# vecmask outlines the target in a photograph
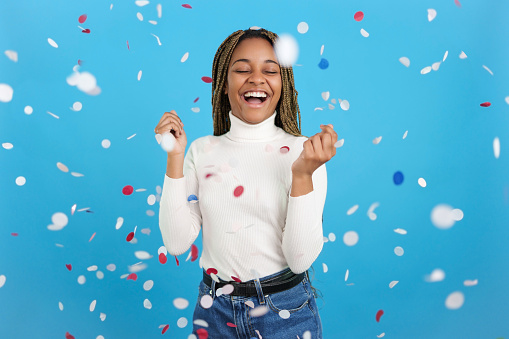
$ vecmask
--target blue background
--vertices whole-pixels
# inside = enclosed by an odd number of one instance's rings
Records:
[[[509,107],[505,99],[509,94],[508,1],[461,1],[461,8],[452,1],[247,1],[191,1],[192,10],[181,6],[184,2],[162,1],[162,18],[157,18],[156,1],[140,8],[132,1],[102,1],[2,1],[0,3],[0,83],[10,84],[14,91],[12,102],[0,102],[0,143],[13,143],[11,151],[0,146],[0,274],[7,278],[0,290],[0,338],[65,338],[66,331],[78,338],[159,338],[162,325],[169,324],[166,338],[188,338],[201,275],[198,261],[185,261],[189,253],[179,256],[180,267],[171,255],[164,266],[157,260],[157,250],[163,244],[158,224],[159,203],[149,205],[146,198],[162,186],[166,169],[166,155],[154,138],[154,129],[165,111],[176,110],[184,123],[189,144],[198,137],[213,134],[210,85],[200,79],[210,75],[213,57],[219,44],[232,32],[258,25],[276,32],[293,34],[301,50],[294,71],[302,118],[302,133],[308,137],[321,131],[319,125],[331,123],[345,143],[328,164],[328,192],[324,212],[324,236],[334,233],[338,240],[327,242],[313,266],[312,283],[324,296],[318,300],[325,338],[375,338],[383,332],[387,338],[509,338],[509,258],[507,248],[509,236]],[[102,92],[95,97],[84,93],[65,82],[80,58],[83,63],[79,71],[93,73]],[[429,219],[434,206],[444,203],[463,210],[464,218],[449,229],[438,229]],[[143,261],[149,266],[138,274],[138,281],[120,279],[137,262],[134,251],[149,251],[154,257]],[[47,230],[53,214],[61,211],[69,217],[69,224],[60,231]],[[464,305],[455,311],[445,307],[445,298],[456,290],[465,295]],[[353,229],[360,235],[356,246],[345,246],[342,234]],[[424,278],[438,267],[447,274],[442,282],[427,282]],[[442,59],[446,50],[450,53],[438,70],[422,75],[419,70]],[[327,108],[332,98],[348,99],[351,109]],[[84,175],[77,178],[56,168],[57,161]],[[174,298],[187,298],[191,305],[182,311],[173,306]],[[147,190],[125,196],[121,189],[127,185]],[[5,56],[4,50],[17,50],[20,60],[15,63]],[[128,243],[125,236],[137,226],[137,244]],[[302,20],[309,24],[309,32],[300,35],[296,27]],[[493,138],[500,138],[500,158],[494,158]],[[96,264],[105,276],[102,280],[86,268]],[[403,184],[395,185],[392,179],[397,170],[404,174]],[[375,221],[369,219],[366,212],[377,201]],[[429,23],[427,16],[428,8],[437,9],[437,17]],[[148,292],[141,285],[150,278],[156,285]],[[412,61],[408,69],[398,61],[404,55]],[[76,100],[84,105],[80,112],[69,109]],[[362,22],[352,18],[357,10],[366,13]],[[180,316],[190,320],[185,328],[177,327]],[[324,71],[317,66],[322,57],[330,62]],[[18,175],[28,179],[24,186],[15,185]],[[405,248],[404,256],[394,255],[396,245]],[[478,278],[478,285],[467,287],[462,282]],[[122,228],[115,230],[117,217],[125,218]],[[359,211],[347,216],[347,210],[358,203]],[[103,149],[101,140],[111,139],[111,148]],[[86,13],[89,19],[81,25],[77,17]],[[428,184],[423,189],[416,181],[422,176]],[[33,115],[23,113],[26,105],[34,107]],[[92,211],[70,212],[72,205]],[[143,307],[145,297],[153,303],[150,310]],[[395,234],[394,228],[407,229],[407,235]],[[378,323],[374,317],[379,309],[385,312]],[[86,275],[86,284],[79,285],[77,276]],[[48,37],[58,42],[59,48],[49,46]],[[112,273],[105,268],[112,262],[118,268]],[[320,93],[330,91],[330,100],[324,101]],[[91,300],[97,300],[95,311],[89,312]],[[378,136],[384,137],[377,146],[371,141]],[[371,34],[366,38],[360,34],[361,27]],[[388,286],[393,279],[400,281],[393,289]],[[183,63],[179,60],[188,51],[190,57]],[[141,228],[150,228],[151,234],[141,234]],[[458,58],[462,50],[469,56],[465,59]],[[482,102],[492,102],[491,107],[480,107]],[[103,322],[99,317],[100,311],[108,315]],[[136,13],[142,12],[144,21],[137,20]],[[84,35],[78,26],[92,30]],[[201,249],[201,234],[195,243]],[[73,264],[72,272],[64,264]]]

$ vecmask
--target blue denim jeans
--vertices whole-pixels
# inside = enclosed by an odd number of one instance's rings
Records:
[[[198,338],[197,329],[205,329],[208,334],[208,339],[260,339],[291,339],[303,338],[322,339],[322,326],[315,298],[311,289],[307,274],[300,284],[284,291],[270,294],[264,294],[261,287],[260,282],[287,272],[291,269],[287,268],[279,272],[262,278],[253,280],[257,288],[258,295],[251,297],[226,295],[222,294],[217,296],[213,289],[205,284],[202,279],[199,285],[199,292],[193,316],[193,333]],[[256,307],[263,305],[269,310],[266,314],[256,317],[251,316],[249,312],[253,308],[245,303],[250,300]],[[203,308],[200,303],[201,296],[208,294],[214,299],[211,308]],[[290,316],[285,319],[278,314],[282,310],[289,310]],[[208,323],[208,327],[194,324],[196,319],[201,319]],[[214,279],[211,285],[215,285]]]

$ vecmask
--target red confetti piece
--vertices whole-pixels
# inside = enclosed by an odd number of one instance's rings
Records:
[[[11,233],[12,236],[18,236],[18,233]]]
[[[364,14],[362,11],[359,11],[354,14],[354,19],[357,21],[359,21],[363,20]]]
[[[230,322],[227,322],[227,326],[232,327],[238,327],[236,325]]]
[[[132,280],[136,281],[138,277],[137,277],[136,273],[133,273],[129,274],[126,280]]]
[[[192,244],[191,247],[191,261],[194,262],[198,257],[198,249],[196,245]]]
[[[134,232],[131,232],[127,235],[126,240],[128,242],[130,242],[134,237]]]
[[[211,273],[217,274],[219,272],[214,268],[210,268],[206,270],[206,272],[209,276]]]
[[[129,44],[127,39],[127,45],[129,51],[130,49]]]
[[[239,198],[240,194],[241,196],[244,190],[243,186],[237,186],[234,191],[234,196]]]
[[[232,279],[237,282],[242,282],[240,279],[234,276],[231,276]]]
[[[168,324],[166,325],[165,325],[162,331],[162,335],[163,334],[168,330],[169,326]]]
[[[213,81],[211,77],[205,76],[201,78],[203,82],[204,81],[206,83],[211,83]]]
[[[165,264],[167,262],[167,258],[165,254],[164,253],[160,253],[159,256],[159,260],[161,264]]]
[[[66,339],[75,339],[75,337],[68,332],[66,332]]]
[[[84,14],[80,16],[78,20],[80,24],[81,23],[84,23],[86,21],[87,17],[87,16],[88,15]]]
[[[205,177],[206,179],[214,175],[213,173],[209,173],[208,174],[207,173]]]
[[[480,106],[484,107],[488,107],[492,105],[491,104],[490,102],[483,102],[485,103],[481,103]]]
[[[72,264],[67,264],[65,265],[68,270],[71,271],[72,269]]]
[[[384,313],[384,311],[383,310],[379,310],[378,312],[377,310],[376,317],[376,321],[379,322],[381,317]]]
[[[285,154],[289,152],[290,148],[288,146],[284,146],[280,148],[280,153]]]
[[[129,185],[125,186],[122,190],[123,194],[126,195],[130,195],[132,194],[134,190],[132,186]]]
[[[81,31],[84,33],[90,33],[90,29],[85,29]]]
[[[176,255],[175,257],[177,266],[179,266],[179,261]]]
[[[94,233],[89,240],[89,242],[95,237],[96,233],[95,231]]]
[[[196,331],[197,335],[198,333],[198,338],[201,339],[207,339],[208,337],[208,333],[206,329],[201,328]]]
[[[192,102],[196,103],[199,99],[199,97],[198,97]]]
[[[461,8],[461,3],[457,0],[455,0],[455,4],[458,5],[456,6]]]
[[[190,9],[192,9],[191,5],[187,4],[183,4],[182,7]]]
[[[79,64],[81,67],[82,63],[82,62],[79,58],[78,62],[78,66]]]

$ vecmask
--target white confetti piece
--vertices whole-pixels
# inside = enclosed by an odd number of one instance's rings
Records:
[[[162,5],[160,4],[159,3],[156,7],[158,14],[158,18],[161,18],[162,16]]]
[[[33,113],[33,108],[30,106],[25,106],[24,111],[25,114],[29,115]]]
[[[0,275],[0,288],[2,288],[5,284],[6,280],[6,276],[4,275]]]
[[[80,275],[78,278],[78,283],[82,285],[86,282],[86,277],[84,275]]]
[[[13,96],[13,90],[11,86],[7,84],[3,83],[1,83],[0,86],[0,102],[9,102],[12,100]]]
[[[135,251],[135,255],[138,259],[142,260],[146,260],[152,258],[153,256],[148,253],[149,252],[143,251]]]
[[[335,234],[331,232],[328,237],[331,242],[334,242],[336,240],[336,236]]]
[[[148,22],[154,25],[157,25],[157,21],[152,20],[148,20]]]
[[[139,12],[137,12],[137,16],[138,20],[143,21],[143,15]]]
[[[90,305],[89,308],[90,312],[93,312],[95,310],[96,304],[96,300],[93,300]]]
[[[394,253],[398,256],[402,256],[404,253],[404,251],[402,247],[398,246],[394,248]]]
[[[97,265],[91,265],[93,266],[89,266],[87,269],[87,271],[97,271],[98,267]]]
[[[2,143],[2,147],[7,150],[9,150],[13,148],[13,144],[11,143]]]
[[[351,215],[356,212],[359,206],[358,204],[357,204],[353,206],[347,211],[347,215]]]
[[[317,107],[313,110],[316,111],[318,110],[323,111],[323,108],[321,107]]]
[[[391,281],[389,285],[390,288],[392,288],[400,281]]]
[[[328,272],[328,266],[324,263],[322,263],[323,272],[326,273]]]
[[[434,9],[429,9],[427,10],[428,14],[428,21],[430,22],[435,19],[435,18],[437,14],[436,10]]]
[[[151,36],[152,34],[155,38],[156,36],[157,41],[159,45],[162,45],[161,41],[160,43],[160,38],[159,37],[151,33]]]
[[[421,69],[420,73],[422,74],[426,74],[430,72],[432,69],[432,67],[431,66],[427,66],[425,67],[422,69]]]
[[[443,229],[447,229],[453,226],[457,220],[460,215],[459,211],[454,212],[454,209],[450,205],[444,204],[440,204],[435,206],[431,212],[431,220],[434,225],[438,228]],[[462,218],[462,211],[461,216]]]
[[[410,65],[410,61],[408,57],[403,57],[399,58],[400,63],[407,67],[411,66]]]
[[[419,178],[418,180],[418,184],[422,187],[426,187],[427,185],[426,180],[423,178]]]
[[[376,220],[377,216],[374,212],[374,208],[375,210],[379,205],[379,203],[378,202],[374,202],[369,208],[367,214],[371,221],[372,219],[372,221]]]
[[[256,307],[255,306],[253,301],[248,300],[248,301],[245,302],[245,304],[252,308]]]
[[[255,317],[259,317],[264,315],[269,311],[268,307],[264,306],[265,305],[260,305],[249,311],[250,316]]]
[[[441,281],[445,279],[445,272],[441,269],[439,268],[432,270],[431,274],[425,276],[425,280],[428,282],[437,282]]]
[[[465,280],[464,283],[465,286],[474,286],[478,284],[478,279],[474,279],[476,280]]]
[[[342,100],[340,104],[340,107],[344,110],[346,111],[349,110],[350,106],[349,101],[347,100]]]
[[[101,146],[106,149],[108,149],[111,145],[111,141],[107,139],[103,139],[101,142]]]
[[[145,291],[150,291],[148,290],[152,289],[153,285],[154,285],[154,281],[152,280],[147,280],[143,285],[143,287]]]
[[[197,324],[195,325],[203,327],[208,327],[208,323],[205,320],[201,319],[197,319],[193,321],[193,324]]]
[[[438,71],[438,70],[440,66],[441,62],[437,62],[433,63],[431,67],[433,69],[431,70],[437,71]]]
[[[189,56],[189,52],[187,52],[182,56],[181,61],[183,63],[187,60]]]
[[[284,319],[288,319],[290,316],[290,312],[287,310],[282,310],[278,313],[280,317]]]
[[[173,301],[174,306],[178,309],[184,309],[188,307],[189,303],[190,302],[186,299],[182,298],[175,298]]]
[[[47,113],[58,119],[59,119],[59,116],[56,115],[51,112],[47,111]]]
[[[343,146],[344,144],[344,139],[341,139],[337,141],[334,145],[335,148],[339,148]]]
[[[188,322],[187,318],[183,317],[182,317],[177,320],[177,325],[179,328],[183,328],[187,326]]]
[[[148,2],[150,1],[144,0],[136,0],[135,3],[137,6],[142,7],[150,3]]]
[[[16,51],[10,50],[6,50],[4,53],[11,61],[16,62],[18,61],[18,53]]]
[[[334,105],[330,104],[328,104],[329,111],[330,110],[332,110],[336,107]]]
[[[127,140],[129,140],[136,136],[136,133],[132,135],[128,137],[127,136]]]
[[[64,308],[64,306],[62,302],[61,302],[59,302],[59,308],[62,312]]]
[[[26,183],[26,178],[22,176],[20,176],[15,179],[15,181],[16,185],[21,186],[25,185]]]
[[[321,46],[320,55],[323,55],[324,47],[324,45]]]
[[[162,253],[164,253],[164,255],[167,255],[168,254],[167,250],[165,246],[160,246],[158,250],[158,255]]]
[[[123,224],[124,220],[122,217],[118,217],[117,220],[115,227],[117,230],[121,228]]]
[[[369,37],[369,33],[365,30],[362,28],[360,31],[361,35],[364,37]]]
[[[460,59],[466,59],[467,57],[467,56],[464,51],[462,51],[459,56]]]
[[[51,219],[54,225],[55,224],[56,226],[65,227],[68,223],[68,218],[66,214],[61,212],[58,212],[53,214]]]
[[[312,336],[310,331],[308,330],[304,332],[303,335],[303,339],[312,339]]]
[[[100,317],[101,321],[104,321],[106,318],[106,314],[104,313],[100,313]]]
[[[58,48],[58,45],[53,39],[49,38],[47,40],[50,45],[55,48]]]
[[[507,96],[505,97],[505,101],[509,106],[509,96]]]
[[[153,194],[152,194],[148,196],[147,199],[147,203],[150,205],[154,205],[156,201],[156,196]]]
[[[191,108],[192,112],[197,113],[201,112],[200,111],[200,108],[198,107],[195,107]]]
[[[176,140],[174,135],[173,134],[168,132],[164,132],[161,136],[161,141],[160,145],[163,150],[167,152],[171,152],[174,149]]]
[[[104,273],[101,271],[97,271],[96,273],[96,277],[99,279],[103,279],[104,277]]]
[[[498,159],[500,155],[500,141],[498,137],[495,137],[493,141],[493,150],[495,158]]]
[[[213,299],[211,295],[206,294],[202,296],[200,300],[200,304],[203,308],[207,309],[211,307],[213,303]]]
[[[109,264],[106,266],[107,270],[112,271],[112,272],[116,270],[116,265],[114,264]]]
[[[456,292],[453,292],[446,298],[445,305],[448,309],[459,309],[464,303],[464,297],[463,293],[459,291],[454,291]]]
[[[82,107],[82,103],[80,102],[75,102],[74,104],[73,102],[72,110],[77,111],[81,111]]]
[[[402,139],[405,139],[407,137],[408,131],[409,130],[405,131],[404,135],[403,135]]]
[[[137,77],[137,80],[140,81],[142,76],[142,70],[139,70]]]
[[[128,269],[130,273],[136,273],[141,271],[147,268],[147,264],[143,263],[140,262],[133,265],[128,266]],[[135,239],[136,239],[135,237],[132,241]]]
[[[446,59],[448,55],[448,51],[446,51],[443,58],[442,62],[444,62]]]
[[[483,68],[485,68],[491,75],[495,75],[493,73],[487,66],[483,65],[482,64]]]
[[[309,27],[307,23],[305,22],[300,22],[297,27],[297,29],[299,33],[304,34],[308,31]]]
[[[376,336],[379,338],[383,338],[385,336],[385,332],[382,333]]]
[[[373,144],[377,145],[375,144],[379,144],[382,139],[382,136],[378,136],[380,137],[376,137],[373,141],[372,140]]]
[[[298,57],[299,51],[299,47],[296,39],[291,35],[283,33],[277,39],[274,45],[274,49],[279,62],[282,67],[291,67],[296,61]]]
[[[329,100],[330,94],[330,92],[328,91],[324,92],[321,93],[322,99],[326,101]]]
[[[393,232],[404,235],[407,234],[407,231],[403,229],[399,228],[393,230],[395,231]]]
[[[349,231],[344,234],[343,239],[344,243],[348,246],[354,246],[358,241],[359,237],[356,231]]]
[[[349,269],[347,269],[345,275],[345,279],[344,277],[345,283],[348,279],[349,275]]]

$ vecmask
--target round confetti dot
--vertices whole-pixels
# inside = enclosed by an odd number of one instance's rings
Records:
[[[359,11],[354,14],[354,20],[359,22],[359,21],[363,20],[364,16],[364,13],[361,11]]]
[[[25,106],[24,111],[25,114],[29,115],[33,113],[33,108],[30,106]]]
[[[63,302],[59,302],[59,308],[62,312],[64,308],[64,307],[62,303]]]
[[[106,149],[108,149],[111,145],[111,144],[110,140],[106,139],[103,139],[101,142],[101,146]]]
[[[344,110],[346,111],[349,110],[350,106],[349,102],[347,101],[349,100],[342,100],[340,104],[340,107]]]
[[[188,322],[187,318],[183,317],[182,317],[177,320],[177,325],[179,328],[183,328],[187,326]]]
[[[106,266],[107,270],[112,271],[112,272],[116,270],[116,265],[114,264],[110,264]]]
[[[402,247],[398,246],[394,248],[394,253],[398,256],[402,256],[404,253],[404,249]]]
[[[300,22],[297,27],[297,29],[299,33],[304,34],[308,31],[309,27],[307,23],[305,22]]]
[[[449,309],[458,309],[463,305],[464,301],[464,294],[461,292],[457,291],[452,293],[446,298],[445,302],[445,306]]]
[[[154,205],[156,201],[156,196],[154,194],[150,194],[152,195],[149,195],[147,199],[147,203],[150,205]]]
[[[333,233],[329,233],[328,238],[331,242],[334,242],[336,239],[336,235]]]
[[[211,307],[213,302],[213,300],[211,296],[207,294],[205,295],[203,295],[200,300],[200,304],[203,308],[207,309]]]
[[[284,319],[288,319],[290,316],[290,312],[287,310],[282,310],[279,312],[279,316]]]
[[[147,291],[151,290],[154,284],[154,281],[152,280],[147,280],[143,285],[144,290]]]
[[[344,234],[343,239],[344,243],[348,246],[354,246],[358,241],[359,237],[356,231],[349,231]]]
[[[152,305],[149,299],[145,299],[143,303],[143,304],[146,309],[151,309],[152,307]]]
[[[319,63],[318,66],[321,69],[327,69],[329,67],[329,63],[327,59],[323,58],[322,58]]]
[[[299,52],[299,49],[297,41],[294,37],[288,34],[281,34],[275,43],[274,48],[277,57],[282,67],[292,67],[297,60]]]
[[[86,277],[84,275],[80,275],[78,278],[78,283],[82,285],[86,282]]]
[[[131,195],[133,193],[134,189],[132,186],[129,185],[125,186],[122,190],[123,194],[126,195]]]
[[[7,84],[2,83],[1,85],[0,83],[0,102],[9,102],[12,100],[13,94],[13,90],[11,86]]]
[[[104,277],[104,273],[101,271],[97,271],[96,273],[96,277],[99,279],[103,279]]]
[[[15,181],[16,185],[21,186],[25,185],[26,181],[26,178],[22,176],[20,176],[15,179]]]
[[[404,181],[404,177],[402,172],[398,171],[396,172],[395,172],[393,176],[393,180],[396,185],[402,185],[400,184]]]
[[[87,17],[87,16],[88,15],[85,14],[81,15],[78,19],[79,23],[84,23],[86,21]]]
[[[174,306],[178,309],[184,309],[188,307],[189,303],[190,302],[186,299],[182,298],[175,298],[173,301]]]
[[[244,191],[244,190],[243,186],[237,186],[234,191],[234,196],[237,197],[241,196]]]
[[[56,212],[58,213],[53,214],[52,219],[51,219],[54,225],[55,224],[56,226],[60,226],[62,227],[66,226],[68,223],[68,219],[67,215],[61,212]]]
[[[419,178],[418,180],[418,184],[422,187],[426,187],[427,184],[424,178]]]
[[[82,107],[82,103],[80,102],[75,102],[73,105],[73,110],[76,111],[81,111]]]
[[[437,282],[441,281],[445,279],[445,272],[441,269],[434,269],[429,276],[425,277],[428,282]]]
[[[453,226],[455,222],[454,216],[452,212],[453,208],[446,204],[440,204],[435,206],[431,212],[431,220],[434,225],[438,228],[443,229],[447,229]]]
[[[165,264],[167,261],[167,257],[164,253],[160,253],[159,256],[159,261],[161,264]]]

